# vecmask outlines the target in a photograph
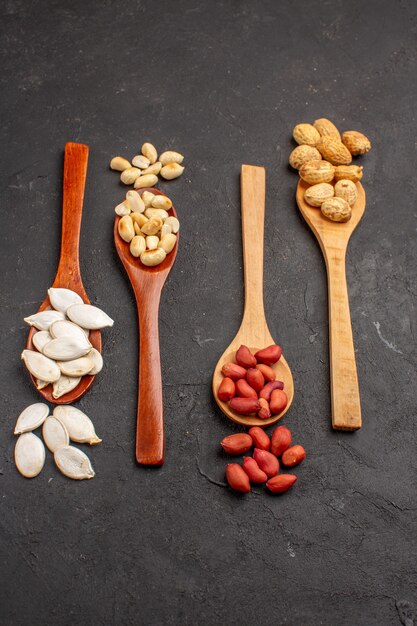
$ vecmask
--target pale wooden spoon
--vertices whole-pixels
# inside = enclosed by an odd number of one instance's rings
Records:
[[[241,174],[241,204],[245,297],[245,302],[243,318],[238,333],[218,361],[213,376],[213,394],[219,407],[225,415],[235,422],[248,427],[253,426],[265,427],[276,422],[283,417],[290,407],[294,397],[294,388],[291,370],[282,355],[277,364],[272,366],[276,373],[276,379],[284,382],[284,390],[288,398],[287,407],[278,415],[272,415],[270,419],[262,420],[255,416],[242,416],[231,410],[228,403],[220,401],[217,397],[217,391],[223,377],[221,370],[224,364],[234,362],[235,353],[243,343],[253,352],[276,343],[268,328],[265,316],[263,298],[263,261],[264,239],[265,191],[265,169],[261,167],[242,165]]]
[[[352,217],[348,222],[342,223],[333,222],[324,217],[319,208],[310,207],[304,200],[304,193],[309,185],[300,179],[297,187],[296,198],[299,209],[318,240],[326,263],[328,279],[330,367],[332,410],[332,427],[337,430],[356,430],[362,427],[360,398],[347,287],[345,262],[347,246],[351,236],[364,214],[366,202],[365,192],[361,183],[356,183],[357,191],[357,200],[352,209]]]

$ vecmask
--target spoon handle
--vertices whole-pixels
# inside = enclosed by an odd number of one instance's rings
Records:
[[[136,459],[138,463],[145,465],[162,465],[164,461],[164,438],[162,381],[159,340],[158,315],[162,283],[156,274],[154,279],[143,277],[140,283],[140,291],[137,295],[140,341],[138,403],[136,441]]]
[[[334,429],[343,430],[355,430],[361,428],[361,407],[350,313],[345,268],[345,250],[334,248],[331,253],[326,256],[328,275],[329,309],[330,374],[331,380],[332,415],[332,425]]]
[[[245,296],[245,302],[242,326],[251,331],[251,336],[262,345],[265,318],[263,298],[263,275],[264,241],[265,191],[265,169],[261,167],[242,165],[241,172],[241,206]]]
[[[79,262],[79,243],[83,203],[89,150],[87,145],[75,143],[67,143],[65,147],[64,162],[63,193],[62,220],[61,253],[57,273],[53,285],[71,288],[82,286]]]

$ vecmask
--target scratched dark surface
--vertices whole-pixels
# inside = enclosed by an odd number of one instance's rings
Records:
[[[0,548],[1,552],[0,619],[1,625],[143,625],[380,626],[417,624],[417,549],[415,346],[416,191],[417,8],[414,1],[224,1],[41,1],[5,0],[1,5],[1,302]],[[93,481],[73,482],[58,473],[49,454],[42,474],[27,481],[14,469],[12,428],[21,409],[38,399],[19,358],[28,331],[21,318],[35,311],[53,279],[59,253],[62,155],[66,140],[88,143],[90,154],[81,241],[82,273],[89,298],[116,319],[114,327],[103,334],[105,368],[78,406],[91,416],[104,443],[87,451],[98,474]],[[284,421],[309,452],[293,491],[280,498],[261,491],[239,498],[222,486],[226,458],[219,451],[219,439],[238,430],[219,413],[210,395],[212,367],[239,327],[243,300],[240,225],[239,170],[242,163],[264,165],[267,170],[267,207],[265,237],[265,304],[272,335],[281,343],[294,374],[296,389],[294,404]],[[362,129],[373,141],[373,151],[363,159],[368,210],[348,249],[348,278],[364,423],[357,434],[331,432],[330,418],[326,274],[319,247],[294,206],[296,176],[287,166],[293,124],[327,115],[343,129]],[[134,461],[138,337],[133,296],[112,244],[113,208],[125,191],[107,165],[111,155],[133,156],[147,139],[161,149],[180,149],[187,157],[184,177],[161,186],[173,199],[182,223],[181,247],[161,301],[160,326],[167,442],[166,464],[157,470],[139,468]]]

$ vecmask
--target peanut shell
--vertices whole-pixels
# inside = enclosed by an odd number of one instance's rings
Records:
[[[333,137],[339,141],[341,141],[341,136],[339,131],[335,125],[329,120],[325,118],[321,118],[314,121],[313,125],[319,133],[321,137]]]
[[[357,182],[361,180],[363,176],[363,167],[355,165],[342,165],[335,167],[335,180],[338,181],[343,179],[352,181],[353,182]]]
[[[300,145],[304,145],[315,146],[320,139],[320,135],[318,131],[310,124],[299,124],[294,127],[293,132],[293,137],[296,142]]]
[[[352,156],[351,154],[344,144],[333,137],[330,136],[326,137],[322,137],[316,146],[324,159],[335,165],[346,165],[350,164],[352,160]]]
[[[357,198],[357,191],[355,183],[350,180],[342,179],[336,183],[334,188],[335,196],[342,198],[348,202],[349,206],[353,207],[356,202]]]
[[[307,203],[308,204],[313,207],[320,207],[324,201],[329,199],[334,196],[334,189],[332,185],[328,183],[320,183],[307,188],[304,194],[304,198]]]
[[[312,185],[320,183],[328,183],[332,181],[334,177],[334,173],[335,169],[333,165],[327,161],[321,160],[313,160],[302,165],[299,171],[299,175],[303,180]]]
[[[339,222],[346,222],[350,220],[352,212],[352,210],[347,201],[342,198],[338,197],[334,197],[324,201],[321,206],[321,211],[324,216],[332,221]]]
[[[361,155],[366,153],[370,151],[371,147],[371,143],[369,139],[363,134],[359,132],[355,131],[345,131],[342,136],[342,141],[352,155]]]
[[[320,160],[321,156],[319,152],[315,147],[307,145],[299,145],[292,151],[289,157],[289,164],[295,169],[299,170],[304,163],[314,160]]]

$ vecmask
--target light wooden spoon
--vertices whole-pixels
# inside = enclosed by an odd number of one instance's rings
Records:
[[[265,427],[276,422],[283,417],[290,407],[293,400],[294,388],[291,370],[282,355],[277,364],[272,366],[276,373],[276,379],[284,382],[284,390],[288,398],[287,407],[278,415],[274,415],[264,421],[255,416],[242,416],[231,410],[228,404],[219,400],[217,396],[217,391],[223,377],[221,370],[224,364],[234,362],[235,353],[242,344],[246,345],[253,353],[275,343],[268,328],[265,316],[263,298],[263,261],[264,239],[265,191],[265,169],[261,167],[242,165],[241,174],[241,204],[245,297],[245,302],[243,318],[238,333],[218,361],[213,376],[213,394],[219,407],[225,415],[235,422],[248,427],[253,426]]]
[[[332,427],[337,430],[356,430],[362,426],[360,398],[347,288],[345,262],[347,246],[351,236],[364,214],[366,202],[365,192],[361,183],[356,183],[358,198],[352,209],[352,217],[348,222],[342,223],[333,222],[324,217],[319,208],[313,208],[304,201],[304,192],[310,186],[301,179],[297,186],[296,198],[299,209],[318,240],[326,263],[328,279],[330,370],[332,409]]]
[[[136,459],[139,464],[161,466],[164,461],[164,437],[162,384],[159,339],[158,316],[160,298],[163,287],[176,258],[179,236],[173,250],[169,253],[161,264],[153,267],[148,267],[142,264],[139,259],[132,256],[129,244],[122,240],[118,232],[118,225],[120,218],[116,216],[114,224],[114,238],[116,249],[128,275],[135,295],[137,305],[139,328],[139,379],[136,442]],[[141,195],[145,190],[157,195],[165,195],[155,188],[146,188],[138,190]],[[176,218],[176,212],[173,206],[168,213]]]
[[[52,287],[70,289],[76,292],[86,304],[90,303],[82,282],[79,261],[79,243],[84,193],[88,159],[88,146],[76,143],[67,143],[65,147],[64,162],[61,248],[60,258],[57,272]],[[95,378],[91,375],[85,375],[73,390],[57,399],[52,396],[53,389],[51,384],[38,391],[47,402],[54,404],[67,404],[75,402],[90,388]],[[101,352],[101,334],[99,330],[92,330],[89,334],[89,340],[94,348]],[[29,332],[26,349],[36,350],[31,339],[37,330],[32,327]],[[39,311],[52,308],[48,295],[40,306]],[[36,388],[36,379],[31,375],[32,381]]]

